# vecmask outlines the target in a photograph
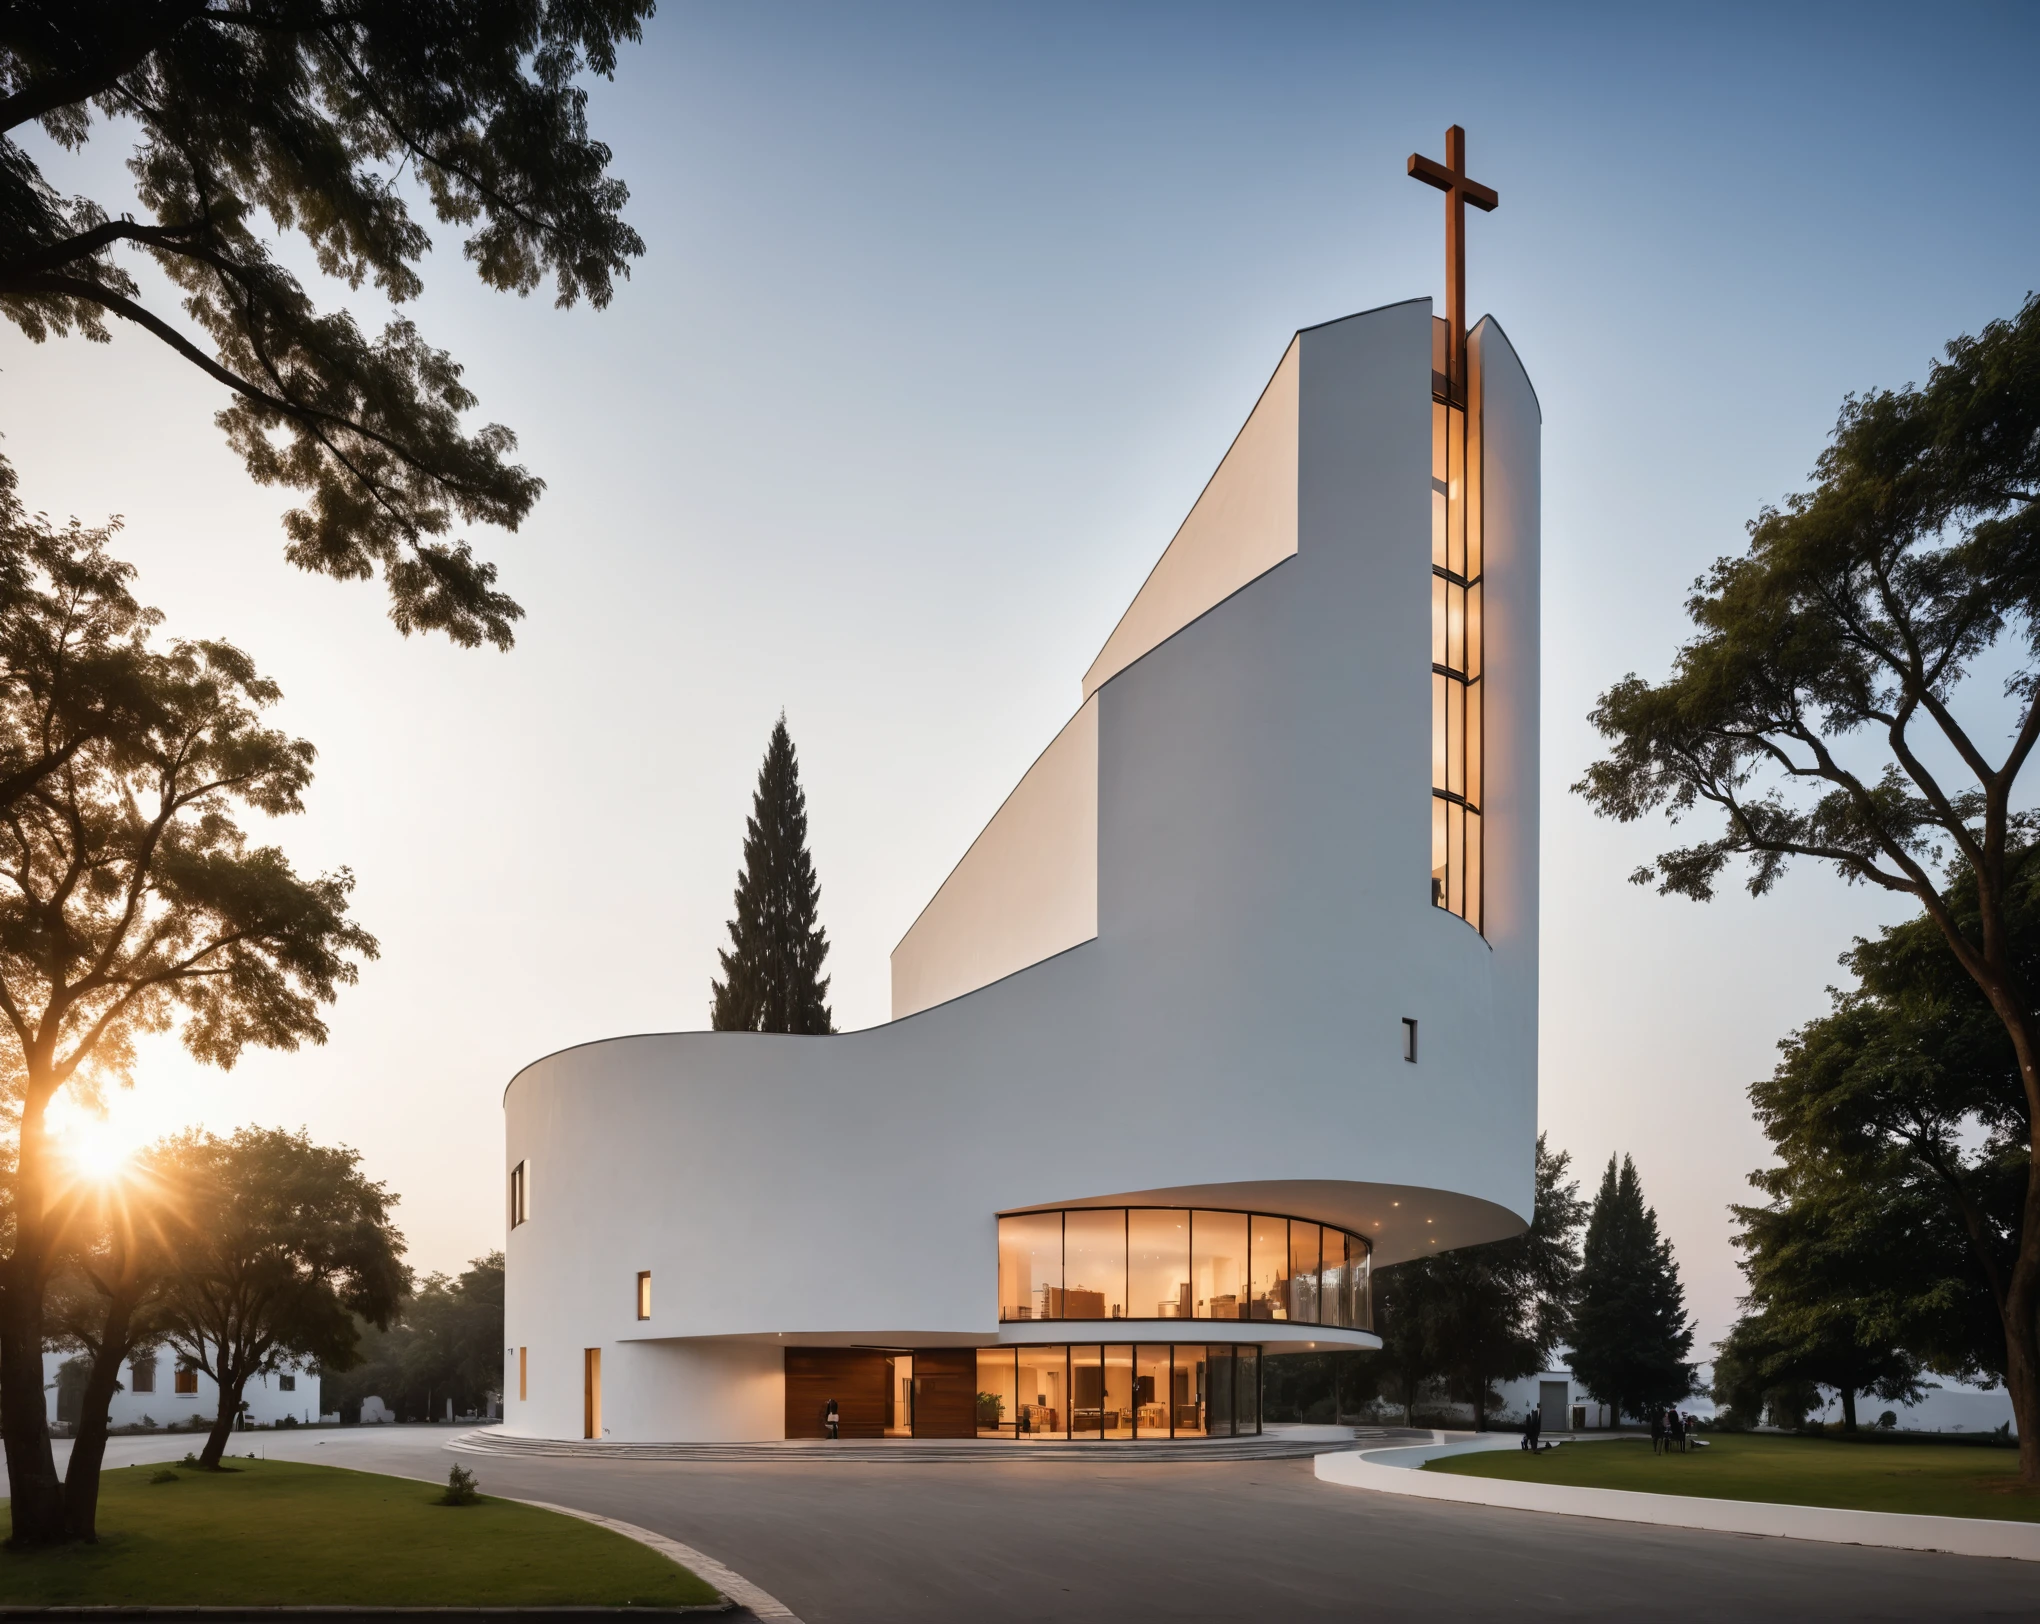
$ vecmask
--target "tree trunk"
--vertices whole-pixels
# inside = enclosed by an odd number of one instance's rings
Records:
[[[1845,1434],[1855,1434],[1858,1429],[1856,1406],[1856,1393],[1852,1387],[1844,1387],[1839,1390],[1843,1409]]]
[[[32,1087],[22,1112],[15,1183],[15,1231],[13,1252],[0,1267],[0,1378],[0,1422],[11,1491],[12,1547],[57,1545],[65,1539],[64,1500],[51,1449],[43,1378],[44,1300],[48,1243],[42,1173],[45,1154],[42,1104]]]
[[[63,1486],[67,1535],[72,1539],[96,1543],[96,1507],[109,1424],[110,1400],[118,1384],[118,1369],[127,1350],[133,1304],[131,1299],[118,1294],[109,1300],[106,1321],[93,1356],[92,1368],[84,1393],[80,1419]]]
[[[223,1360],[221,1369],[228,1379],[220,1381],[217,1412],[206,1443],[199,1457],[199,1468],[210,1471],[218,1471],[238,1414],[247,1377],[247,1373],[230,1367]]]

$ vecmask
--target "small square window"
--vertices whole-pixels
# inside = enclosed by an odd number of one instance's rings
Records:
[[[1410,1063],[1416,1063],[1418,1058],[1418,1020],[1406,1017],[1402,1019],[1403,1037],[1403,1058]]]
[[[296,1388],[295,1375],[290,1373],[279,1374],[278,1382],[279,1392],[294,1392]]]
[[[196,1395],[198,1391],[198,1370],[187,1360],[180,1360],[174,1376],[174,1392],[179,1395]]]
[[[640,1321],[648,1321],[651,1317],[651,1285],[652,1277],[650,1271],[639,1271],[636,1277],[636,1318]]]
[[[157,1360],[154,1353],[136,1355],[131,1364],[131,1391],[138,1393],[155,1393]]]

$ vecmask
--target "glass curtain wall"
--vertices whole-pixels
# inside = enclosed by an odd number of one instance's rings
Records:
[[[1061,1317],[1059,1310],[1051,1311],[1051,1300],[1059,1300],[1063,1283],[1063,1214],[1055,1212],[1022,1215],[999,1221],[1000,1319],[1008,1321]]]
[[[1190,1272],[1191,1213],[1186,1209],[1136,1208],[1128,1212],[1128,1317],[1169,1319],[1193,1317]]]
[[[1126,1318],[1127,1211],[1115,1209],[1075,1209],[1063,1212],[1063,1290],[1049,1297],[1056,1306],[1050,1317],[1080,1319]]]
[[[1118,1345],[1074,1344],[977,1350],[977,1437],[1029,1440],[1224,1437],[1259,1432],[1259,1349],[1227,1345],[1175,1344]],[[888,1435],[907,1435],[903,1424]]]
[[[1246,1317],[1246,1278],[1248,1243],[1248,1217],[1245,1213],[1198,1210],[1192,1214],[1193,1317],[1234,1320]]]
[[[1361,1237],[1329,1225],[1265,1214],[1174,1208],[1105,1208],[1016,1215],[999,1219],[999,1280],[1001,1321],[1251,1319],[1369,1330],[1368,1243]]]
[[[1015,1350],[1018,1396],[1018,1435],[1025,1437],[1067,1437],[1069,1425],[1068,1384],[1069,1379],[1067,1346],[1025,1347]]]
[[[1434,322],[1432,513],[1432,688],[1433,704],[1432,901],[1482,930],[1482,590],[1482,554],[1476,441],[1470,446],[1467,401],[1451,397],[1440,361],[1446,323]]]

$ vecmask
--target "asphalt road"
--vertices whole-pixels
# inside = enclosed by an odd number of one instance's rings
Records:
[[[343,1431],[244,1435],[236,1445],[285,1457],[438,1480],[456,1458],[477,1472],[485,1491],[570,1505],[647,1526],[707,1553],[772,1593],[810,1624],[995,1624],[999,1621],[1340,1621],[1582,1619],[1663,1620],[1972,1620],[2040,1618],[2040,1568],[2029,1564],[1628,1525],[1383,1496],[1319,1484],[1306,1461],[1111,1466],[1026,1461],[977,1465],[803,1465],[504,1459],[447,1453],[452,1428],[348,1429]],[[190,1445],[184,1437],[115,1439],[108,1464],[175,1457]]]

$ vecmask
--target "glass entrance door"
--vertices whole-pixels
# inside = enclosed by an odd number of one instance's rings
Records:
[[[911,1437],[913,1433],[913,1359],[911,1355],[894,1355],[886,1359],[888,1392],[885,1431],[886,1437]]]

